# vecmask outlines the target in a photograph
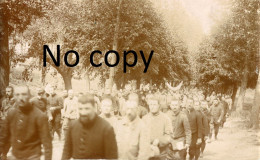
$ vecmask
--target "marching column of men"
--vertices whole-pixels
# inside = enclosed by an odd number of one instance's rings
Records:
[[[48,160],[52,159],[52,141],[56,132],[60,140],[64,141],[64,145],[61,160],[74,159],[116,159],[139,160],[161,160],[168,159],[175,160],[198,159],[202,157],[207,143],[212,142],[212,133],[217,141],[219,128],[224,125],[226,115],[231,107],[227,97],[222,98],[214,95],[209,98],[196,93],[190,94],[186,93],[170,94],[160,90],[146,92],[148,93],[131,91],[127,93],[122,92],[118,93],[119,97],[113,96],[107,93],[102,96],[80,93],[77,95],[71,90],[62,92],[62,96],[59,96],[52,87],[46,92],[40,88],[37,91],[37,96],[32,98],[30,90],[27,86],[17,86],[14,88],[9,85],[6,89],[6,97],[2,100],[1,115],[0,155],[2,160],[10,159],[13,160],[40,160],[43,149],[45,159]],[[7,157],[7,153],[11,147],[11,155]]]

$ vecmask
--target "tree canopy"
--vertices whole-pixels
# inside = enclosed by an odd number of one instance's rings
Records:
[[[257,65],[258,62],[257,53],[259,33],[258,26],[259,28],[259,22],[258,18],[259,10],[259,1],[255,0],[250,1],[242,0],[233,0],[230,4],[230,8],[231,8],[229,16],[216,27],[210,37],[207,37],[200,46],[197,59],[198,66],[197,70],[199,74],[197,79],[198,85],[205,87],[205,89],[216,90],[219,92],[224,92],[228,90],[232,86],[235,84],[241,86],[243,80],[242,76],[246,75],[246,86],[251,87],[255,87],[258,72]],[[221,87],[221,91],[217,89]]]
[[[57,2],[60,4],[45,9],[45,15],[41,18],[35,19],[26,30],[24,34],[30,44],[29,55],[37,57],[42,56],[42,47],[44,44],[61,45],[61,52],[63,56],[66,51],[73,49],[77,51],[80,55],[80,65],[73,68],[69,68],[63,64],[59,68],[50,63],[66,80],[66,76],[71,79],[73,72],[78,71],[80,72],[86,69],[90,72],[94,70],[99,72],[104,79],[108,78],[109,68],[105,67],[94,68],[90,67],[89,56],[92,51],[97,50],[104,52],[112,49],[113,41],[113,35],[115,34],[116,16],[119,0],[99,1],[101,0],[81,1],[75,2],[66,0]],[[144,68],[140,57],[135,67],[130,69],[128,73],[123,73],[122,70],[123,65],[121,60],[119,64],[116,68],[115,81],[119,85],[125,80],[140,80],[148,82],[151,78],[155,84],[164,82],[164,78],[168,79],[177,78],[181,79],[189,76],[187,69],[189,65],[186,58],[187,48],[183,42],[179,40],[173,35],[168,33],[163,21],[160,19],[160,15],[154,10],[150,1],[140,0],[123,0],[121,6],[119,14],[120,14],[118,44],[118,50],[122,59],[123,50],[134,50],[138,52],[142,49],[147,58],[153,49],[154,53],[149,69],[147,73],[142,73]],[[97,57],[96,61],[102,61],[103,57]],[[129,56],[129,64],[133,58]],[[72,62],[74,57],[70,57]]]

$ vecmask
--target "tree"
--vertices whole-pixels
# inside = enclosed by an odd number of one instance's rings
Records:
[[[76,40],[80,40],[76,36],[82,34],[78,27],[73,28],[79,23],[83,22],[78,19],[82,18],[80,14],[83,10],[76,11],[81,7],[77,3],[65,1],[58,1],[59,5],[54,5],[50,8],[46,8],[44,17],[34,20],[32,24],[28,27],[24,34],[27,41],[31,43],[27,56],[41,57],[39,58],[43,61],[43,45],[47,44],[51,49],[52,53],[57,54],[57,46],[60,45],[61,51],[61,65],[58,67],[54,64],[50,58],[51,57],[47,58],[48,64],[55,68],[62,77],[65,85],[65,89],[72,89],[71,81],[73,74],[74,68],[67,67],[64,62],[63,58],[65,53],[70,50],[75,48],[77,44]],[[68,59],[68,63],[74,64],[76,60],[73,54],[69,54]],[[74,9],[68,13],[67,10],[70,8]],[[71,23],[75,25],[67,25],[67,23]]]
[[[42,16],[42,9],[47,6],[45,4],[49,1],[45,1],[44,3],[37,2],[39,1],[29,0],[20,1],[18,0],[5,0],[0,2],[0,23],[1,25],[0,30],[2,35],[0,39],[0,54],[0,88],[2,89],[6,87],[9,83],[10,65],[10,57],[12,54],[9,49],[9,40],[10,40],[9,36],[13,33],[19,33],[23,32],[30,23],[33,18]]]
[[[122,73],[121,67],[116,70],[115,79],[117,86],[119,86],[128,80],[136,80],[138,89],[141,82],[146,83],[152,82],[158,85],[164,82],[164,79],[170,79],[177,78],[181,79],[185,77],[189,77],[189,71],[184,69],[186,69],[189,67],[183,67],[189,65],[186,58],[187,50],[186,46],[179,38],[176,34],[172,34],[166,26],[166,22],[161,19],[161,14],[156,11],[153,7],[151,2],[147,1],[128,1],[124,0],[126,1],[122,1],[122,8],[120,25],[120,29],[119,33],[121,35],[119,39],[118,50],[122,51],[129,49],[137,51],[142,50],[144,51],[145,57],[148,57],[151,50],[154,50],[154,54],[151,62],[150,67],[147,73],[143,73],[144,67],[141,58],[138,61],[135,67],[127,69],[127,73]],[[128,60],[131,64],[134,58],[129,56]],[[122,66],[121,62],[118,66]]]
[[[163,78],[172,78],[181,73],[183,66],[188,64],[184,57],[187,51],[183,42],[177,40],[173,40],[173,36],[169,36],[165,27],[159,16],[152,7],[151,2],[143,0],[122,0],[120,10],[119,9],[119,0],[100,1],[100,0],[74,2],[68,1],[60,1],[58,5],[45,11],[45,16],[34,21],[27,29],[25,35],[30,43],[29,55],[37,57],[42,56],[42,48],[43,44],[61,44],[61,57],[63,57],[65,52],[72,49],[77,51],[80,55],[81,60],[79,65],[73,68],[69,68],[62,63],[60,67],[56,67],[50,60],[49,64],[56,68],[63,78],[65,83],[65,88],[71,88],[71,79],[75,71],[80,72],[87,69],[89,72],[98,71],[103,79],[109,78],[109,68],[104,65],[98,68],[90,67],[89,57],[91,52],[95,50],[99,50],[103,52],[103,56],[94,56],[94,62],[104,62],[104,52],[115,49],[114,45],[117,40],[117,50],[120,54],[121,60],[117,67],[115,67],[115,81],[118,85],[127,80],[135,79],[140,82],[142,77],[143,82],[152,79],[157,83],[163,82]],[[126,74],[122,71],[123,64],[122,55],[124,50],[134,50],[138,52],[143,49],[146,59],[152,49],[156,50],[147,73],[143,74],[144,67],[140,56],[135,67],[128,70]],[[128,56],[129,63],[133,62],[133,57]],[[117,16],[120,15],[120,20],[117,22]],[[119,34],[117,39],[115,34]],[[114,11],[120,11],[119,14]],[[164,64],[173,64],[168,66]],[[69,8],[70,12],[66,12]],[[118,24],[118,29],[115,28]],[[71,61],[74,61],[71,56]]]
[[[215,89],[218,88],[223,88],[218,92],[224,92],[228,90],[232,85],[234,88],[238,88],[235,86],[240,86],[240,90],[239,95],[237,106],[237,110],[239,113],[242,109],[245,92],[247,87],[255,87],[256,83],[257,75],[255,72],[256,68],[256,63],[255,59],[257,51],[258,41],[258,37],[257,10],[259,5],[259,1],[255,0],[251,1],[241,0],[234,0],[231,4],[231,12],[229,16],[225,19],[223,23],[218,26],[214,31],[209,40],[207,45],[201,45],[201,56],[198,57],[199,69],[200,76],[199,81],[201,81],[208,86]]]

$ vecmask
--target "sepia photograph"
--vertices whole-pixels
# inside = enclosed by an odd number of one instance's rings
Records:
[[[260,160],[260,130],[259,126],[260,90],[260,0],[0,0],[0,160],[159,160]]]

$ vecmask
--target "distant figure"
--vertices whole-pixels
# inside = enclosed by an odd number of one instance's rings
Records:
[[[233,104],[231,96],[227,95],[225,98],[227,103],[228,103],[229,112],[227,113],[230,115],[232,108],[232,102]]]
[[[200,152],[201,150],[200,154],[200,157],[203,158],[203,154],[206,146],[206,142],[208,138],[210,130],[208,111],[208,103],[205,101],[201,101],[200,112],[201,110],[202,116],[202,123],[204,130],[203,129],[202,140],[201,147]]]
[[[8,143],[10,141],[12,149],[12,154],[11,159],[14,160],[40,160],[42,147],[43,145],[44,149],[45,160],[52,160],[52,145],[50,133],[49,131],[48,120],[47,116],[41,111],[37,108],[32,106],[29,101],[30,97],[30,89],[26,86],[19,86],[15,88],[15,94],[16,106],[8,112],[7,116],[4,122],[4,129],[2,133],[1,131],[0,138],[0,154],[3,153],[3,149]]]
[[[53,119],[52,120],[50,123],[52,137],[53,137],[55,132],[58,134],[60,140],[61,138],[61,109],[63,108],[62,103],[62,99],[54,92],[54,88],[50,87],[52,88],[49,88],[49,96],[47,98],[47,104],[48,108],[50,111]]]
[[[95,101],[92,95],[86,94],[78,98],[79,115],[80,115],[79,119],[72,121],[69,126],[65,139],[64,147],[62,156],[62,160],[67,160],[71,158],[76,159],[118,159],[117,145],[114,130],[112,126],[107,121],[102,118],[98,116],[95,110]]]
[[[7,113],[10,109],[14,107],[15,101],[14,97],[13,96],[13,88],[12,86],[8,86],[7,88],[6,86],[6,93],[5,97],[2,102],[2,107],[0,109],[1,109],[0,112],[0,116],[3,121],[7,115]]]
[[[33,106],[38,107],[42,112],[47,113],[47,100],[44,96],[44,90],[40,88],[38,89],[37,90],[37,96],[34,97],[30,99],[30,103],[31,102]]]
[[[62,93],[61,97],[62,101],[62,106],[64,106],[64,102],[65,100],[68,96],[68,91],[67,90],[63,90]]]
[[[117,125],[116,125],[118,120],[114,114],[113,111],[113,101],[111,96],[104,96],[101,101],[101,112],[100,117],[101,117],[109,122],[114,128],[116,130]]]
[[[138,108],[138,116],[141,118],[147,114],[148,112],[148,110],[144,107],[139,105],[140,103],[139,95],[136,93],[132,93],[128,95],[128,100],[131,101],[136,101],[138,106],[137,110]]]
[[[227,102],[226,101],[225,97],[223,95],[221,98],[221,103],[220,101],[223,111],[223,116],[220,126],[223,127],[224,127],[224,124],[226,121],[227,114],[229,113],[229,106]]]
[[[63,130],[65,135],[67,130],[68,130],[68,126],[71,121],[74,120],[78,119],[79,115],[78,110],[78,98],[74,96],[74,94],[73,90],[69,90],[68,93],[68,97],[64,99],[63,115],[64,119],[63,124]]]
[[[219,127],[223,118],[224,114],[224,113],[223,109],[221,105],[218,101],[216,97],[213,101],[213,105],[210,108],[210,114],[211,118],[210,125],[210,130],[209,141],[211,141],[211,138],[214,130],[215,136],[215,140],[217,140],[218,130],[219,132]]]
[[[124,110],[125,98],[123,97],[123,93],[121,92],[119,92],[118,95],[119,108],[119,112],[121,116],[124,116],[125,114]]]

